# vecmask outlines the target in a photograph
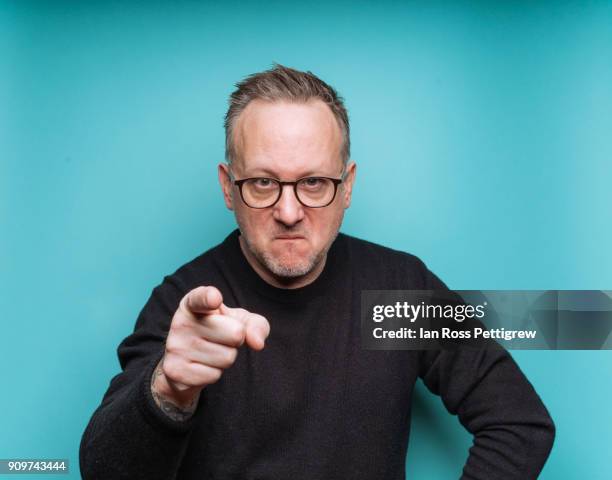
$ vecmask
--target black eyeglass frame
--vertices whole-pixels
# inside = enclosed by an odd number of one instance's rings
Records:
[[[233,184],[238,187],[242,201],[250,208],[259,209],[271,208],[279,201],[282,195],[284,186],[289,185],[293,186],[294,195],[300,204],[307,208],[323,208],[329,206],[335,199],[339,185],[345,181],[345,173],[339,178],[335,178],[320,176],[313,176],[303,177],[294,181],[281,181],[277,179],[269,177],[253,177],[237,180],[233,180]],[[297,191],[297,187],[298,183],[307,179],[322,179],[331,181],[334,186],[334,193],[330,200],[327,204],[315,207],[305,204],[300,198]],[[274,182],[280,186],[277,198],[269,205],[265,207],[253,207],[245,200],[242,189],[244,183],[250,180],[257,180],[260,179],[266,179]]]

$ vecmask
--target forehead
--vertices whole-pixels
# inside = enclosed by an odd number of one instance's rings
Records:
[[[239,159],[236,166],[246,174],[273,174],[285,178],[316,173],[334,175],[339,173],[342,166],[341,156],[342,134],[339,126],[329,107],[322,100],[316,99],[305,102],[252,100],[237,119],[234,138]]]

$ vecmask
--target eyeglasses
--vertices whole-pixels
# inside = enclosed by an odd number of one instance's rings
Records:
[[[326,177],[305,177],[292,182],[287,182],[267,177],[258,177],[236,180],[232,181],[239,189],[242,200],[247,206],[257,209],[269,208],[276,204],[281,197],[283,186],[292,185],[297,200],[304,206],[311,208],[321,208],[330,205],[335,198],[338,186],[344,181],[344,173],[339,179]]]

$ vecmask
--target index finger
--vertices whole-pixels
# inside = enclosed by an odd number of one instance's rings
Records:
[[[212,286],[201,286],[190,291],[184,298],[184,306],[193,313],[200,314],[210,313],[216,311],[222,303],[223,299],[219,290]]]

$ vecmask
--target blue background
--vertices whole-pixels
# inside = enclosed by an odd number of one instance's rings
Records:
[[[162,277],[223,239],[235,222],[223,205],[216,179],[216,164],[224,158],[222,120],[233,84],[249,73],[266,69],[275,61],[318,74],[344,94],[352,122],[353,159],[359,164],[354,200],[343,227],[344,232],[417,254],[453,289],[612,289],[612,137],[612,4],[603,2],[272,2],[268,3],[124,2],[53,2],[0,2],[0,308],[2,323],[0,342],[0,457],[69,457],[75,479],[78,475],[78,446],[81,434],[113,375],[119,371],[115,348],[131,332],[138,312]],[[552,413],[558,428],[555,446],[541,479],[612,479],[612,352],[514,351],[514,355]],[[472,439],[421,384],[417,392],[407,468],[409,479],[457,479]]]

